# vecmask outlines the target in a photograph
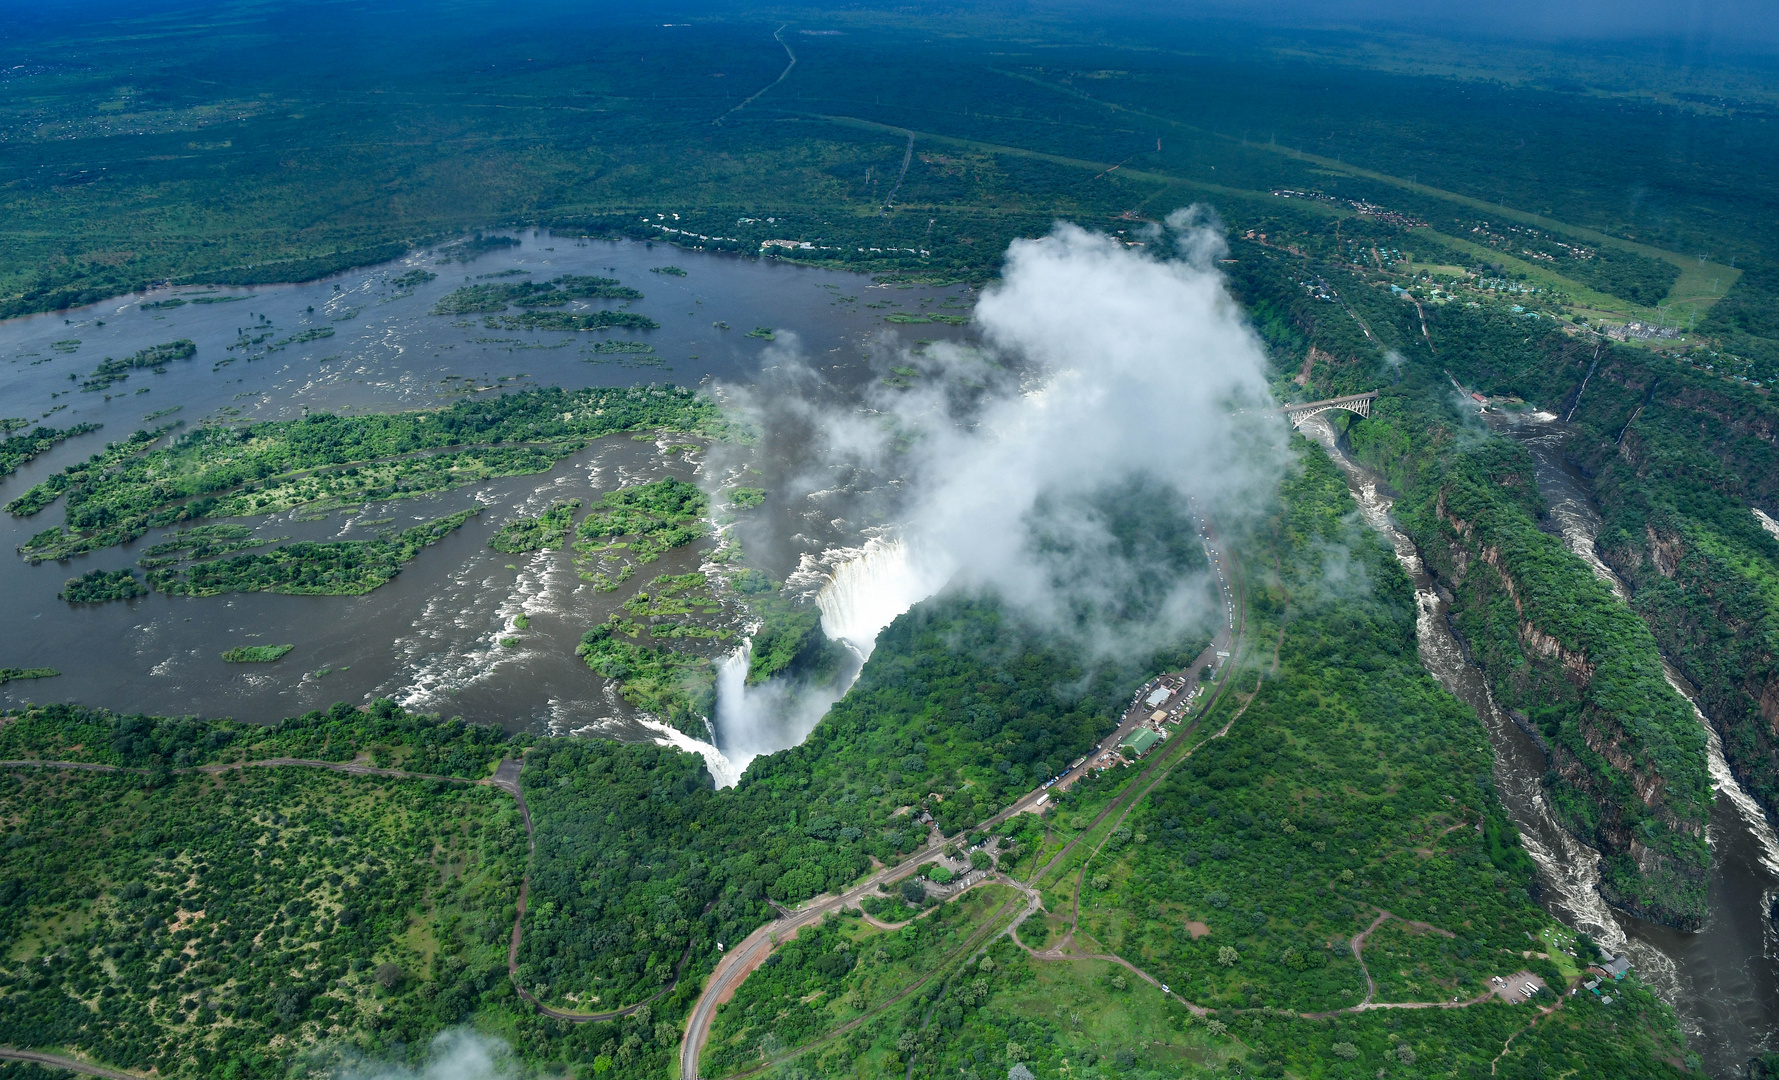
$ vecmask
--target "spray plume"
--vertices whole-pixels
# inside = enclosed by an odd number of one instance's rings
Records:
[[[819,596],[824,631],[865,659],[879,631],[914,604],[948,586],[992,591],[1024,618],[1073,640],[1092,657],[1155,648],[1211,623],[1217,614],[1196,550],[1193,515],[1236,527],[1267,501],[1286,462],[1284,424],[1270,410],[1264,349],[1229,294],[1214,261],[1224,253],[1220,227],[1196,208],[1176,212],[1140,246],[1060,222],[1047,237],[1011,244],[1000,283],[985,291],[975,311],[982,349],[942,344],[891,359],[921,372],[911,387],[870,389],[863,409],[821,404],[817,393],[740,396],[763,432],[787,425],[814,431],[823,451],[801,487],[819,506],[810,517],[896,520],[892,537],[874,539],[837,566]],[[771,702],[727,671],[716,725],[726,748],[759,754],[800,741],[839,691]],[[785,350],[775,358],[792,386],[818,385],[819,374]]]
[[[501,1040],[462,1028],[443,1031],[431,1041],[425,1062],[417,1068],[402,1064],[374,1061],[356,1056],[349,1050],[336,1050],[334,1062],[316,1062],[318,1070],[346,1080],[516,1080],[520,1075],[519,1065],[509,1045]]]

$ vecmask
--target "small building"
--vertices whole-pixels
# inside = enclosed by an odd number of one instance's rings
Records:
[[[1619,955],[1610,958],[1597,966],[1607,975],[1616,980],[1621,978],[1630,970],[1631,966],[1627,956]]]
[[[1139,728],[1121,741],[1121,747],[1129,750],[1134,754],[1139,757],[1147,753],[1161,738],[1158,734],[1147,728]]]
[[[1171,689],[1165,685],[1159,685],[1144,699],[1145,703],[1151,707],[1158,706],[1172,695]]]

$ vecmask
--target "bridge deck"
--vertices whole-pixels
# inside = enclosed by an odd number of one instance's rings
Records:
[[[1379,395],[1378,390],[1311,402],[1289,404],[1279,408],[1279,412],[1286,414],[1294,425],[1298,425],[1311,417],[1333,409],[1344,409],[1362,417],[1368,417],[1372,403]]]

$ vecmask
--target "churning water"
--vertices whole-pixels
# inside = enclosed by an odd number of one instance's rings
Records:
[[[883,313],[967,295],[965,289],[886,289],[859,275],[625,242],[590,241],[526,232],[511,245],[462,264],[440,249],[316,282],[247,289],[177,289],[117,298],[80,310],[0,322],[0,416],[32,418],[57,427],[96,421],[104,430],[69,440],[0,482],[0,502],[144,426],[292,418],[312,409],[349,413],[446,406],[464,397],[533,385],[577,387],[665,382],[721,388],[748,385],[775,362],[789,330],[842,388],[876,378],[866,354],[890,328]],[[594,731],[626,738],[665,738],[573,654],[578,638],[635,591],[601,592],[578,576],[571,551],[498,554],[486,542],[502,522],[567,497],[590,502],[622,484],[674,476],[715,489],[745,463],[763,474],[746,482],[774,491],[751,519],[788,521],[748,551],[785,573],[802,554],[864,541],[858,528],[836,527],[790,483],[796,466],[763,450],[713,471],[707,455],[619,436],[598,441],[548,472],[335,512],[321,521],[294,514],[242,520],[262,539],[358,539],[480,505],[483,515],[424,551],[390,583],[361,597],[236,594],[203,599],[153,594],[128,602],[72,606],[55,598],[66,579],[90,570],[130,567],[158,530],[135,544],[32,567],[10,550],[62,518],[59,504],[28,520],[0,515],[0,666],[58,668],[61,678],[0,686],[0,706],[55,699],[131,711],[269,721],[319,707],[386,696],[420,709],[539,731]],[[660,322],[660,329],[611,332],[653,348],[651,353],[601,353],[595,335],[490,329],[481,319],[430,314],[440,297],[467,283],[547,279],[562,274],[605,274],[644,292],[630,307]],[[102,360],[181,338],[195,341],[198,355],[157,375],[141,370],[105,392],[81,393],[76,384]],[[219,655],[231,646],[285,643],[296,649],[273,665],[226,665]],[[638,577],[704,569],[709,543],[667,553]],[[926,339],[965,337],[969,329],[932,322],[916,329]],[[776,344],[748,334],[750,327],[773,328]],[[685,275],[649,272],[670,262]]]
[[[1423,664],[1443,687],[1474,708],[1483,721],[1494,751],[1493,777],[1502,804],[1519,829],[1526,850],[1538,867],[1545,906],[1572,928],[1592,934],[1604,948],[1629,955],[1640,976],[1676,1008],[1691,1044],[1713,1076],[1737,1076],[1747,1058],[1774,1048],[1779,1025],[1779,947],[1767,913],[1779,888],[1779,841],[1757,806],[1730,774],[1716,733],[1706,722],[1711,777],[1719,795],[1707,830],[1713,853],[1706,924],[1697,934],[1686,934],[1614,911],[1599,897],[1598,853],[1559,826],[1542,792],[1545,752],[1493,699],[1483,673],[1469,661],[1448,623],[1449,602],[1424,566],[1415,545],[1390,519],[1392,500],[1379,490],[1378,478],[1346,456],[1330,427],[1319,418],[1305,423],[1303,432],[1321,443],[1344,473],[1367,521],[1387,538],[1414,584],[1418,607],[1418,646]],[[1543,414],[1520,426],[1503,425],[1505,433],[1525,445],[1535,458],[1538,486],[1567,545],[1624,599],[1629,592],[1597,555],[1594,545],[1600,521],[1581,481],[1563,465],[1555,416]],[[1687,683],[1669,668],[1670,682],[1691,701]]]

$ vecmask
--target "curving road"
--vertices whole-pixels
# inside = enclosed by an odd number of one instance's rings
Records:
[[[140,1074],[125,1072],[94,1065],[71,1057],[9,1047],[0,1046],[0,1060],[27,1062],[71,1071],[110,1080],[143,1080]]]
[[[717,1010],[782,940],[788,940],[797,930],[843,907],[857,905],[864,896],[875,893],[880,884],[892,883],[913,874],[923,860],[940,852],[948,841],[935,830],[926,846],[894,867],[882,868],[839,895],[813,898],[792,912],[762,926],[727,951],[707,981],[690,1014],[681,1047],[680,1080],[697,1080],[701,1055]],[[1234,574],[1229,555],[1218,546],[1214,530],[1205,528],[1206,551],[1224,598],[1227,612],[1222,631],[1186,671],[1193,676],[1222,651],[1234,656],[1245,622],[1245,599],[1233,590]],[[1079,764],[1051,784],[1032,790],[975,828],[988,831],[1017,814],[1034,810],[1048,800],[1050,787],[1064,789],[1091,770],[1099,750],[1112,745],[1142,724],[1152,710],[1139,700],[1128,709],[1118,728]],[[1165,771],[1185,741],[1183,729],[1151,755],[1137,779],[1087,826],[1032,874],[1033,881],[1073,850],[1081,837],[1091,833],[1108,815],[1126,807],[1147,777]],[[994,877],[1026,894],[1027,907],[1003,933],[1022,922],[1040,906],[1036,891],[998,874]],[[1227,683],[1219,681],[1200,707],[1201,717],[1221,698]],[[1143,979],[1154,979],[1132,967]]]

